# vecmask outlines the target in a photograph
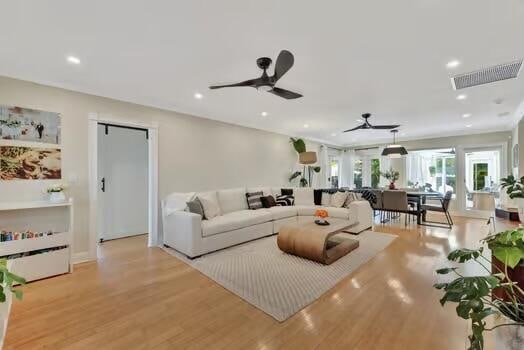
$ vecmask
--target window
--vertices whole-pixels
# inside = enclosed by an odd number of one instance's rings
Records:
[[[380,183],[380,159],[371,159],[371,187],[374,188],[378,188]]]
[[[332,159],[330,162],[330,182],[331,188],[338,188],[339,186],[339,160],[337,159]]]
[[[456,192],[456,172],[455,153],[453,149],[438,149],[434,150],[427,150],[413,151],[409,153],[406,159],[408,185],[413,188],[432,190],[444,193],[448,191]]]
[[[362,160],[360,159],[356,159],[354,165],[354,185],[356,189],[362,188]]]
[[[474,164],[473,165],[473,178],[474,184],[473,189],[476,191],[484,190],[486,186],[486,178],[488,175],[488,163],[476,163]]]

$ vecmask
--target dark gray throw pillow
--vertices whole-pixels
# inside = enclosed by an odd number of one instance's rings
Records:
[[[201,215],[202,218],[205,219],[204,211],[201,203],[198,197],[195,197],[192,201],[186,202],[189,212]]]
[[[249,209],[250,209],[254,210],[263,208],[263,206],[261,198],[263,196],[263,192],[261,191],[257,191],[259,192],[246,193],[247,204],[248,204]]]

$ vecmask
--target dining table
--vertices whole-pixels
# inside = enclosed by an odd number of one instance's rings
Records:
[[[410,191],[406,191],[409,202],[416,204],[417,222],[418,225],[424,225],[423,222],[426,221],[426,212],[421,209],[422,205],[426,203],[427,199],[439,199],[443,197],[442,193],[435,191]]]

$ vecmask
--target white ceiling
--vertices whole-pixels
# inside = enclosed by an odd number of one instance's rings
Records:
[[[452,90],[448,76],[524,57],[522,38],[524,31],[524,2],[520,0],[369,0],[365,1],[243,0],[215,1],[196,0],[172,1],[144,1],[0,0],[0,75],[8,76],[257,128],[316,139],[339,145],[371,143],[391,140],[388,131],[359,131],[343,135],[339,132],[357,125],[356,119],[365,111],[374,114],[372,123],[401,123],[401,139],[507,130],[512,126],[513,113],[524,97],[524,78],[463,90],[469,97],[463,101],[456,101],[457,92]],[[234,88],[210,91],[206,87],[213,83],[241,81],[261,75],[254,61],[261,56],[276,57],[281,49],[289,49],[295,56],[295,65],[276,85],[305,94],[300,100],[286,100],[248,88]],[[64,58],[73,54],[83,61],[78,67],[68,64]],[[450,59],[458,59],[463,63],[453,71],[444,67]],[[195,91],[205,96],[200,101],[193,98]],[[512,112],[508,117],[498,117],[500,112]],[[498,98],[504,99],[500,106],[492,102]],[[471,113],[473,117],[462,119],[463,113]],[[270,115],[261,118],[261,111],[265,111]]]

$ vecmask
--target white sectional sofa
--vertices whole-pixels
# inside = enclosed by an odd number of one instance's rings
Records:
[[[314,204],[313,188],[293,188],[293,194],[295,198],[295,206],[279,206],[254,210],[249,210],[245,193],[262,191],[264,195],[281,195],[281,188],[262,187],[260,188],[237,188],[201,193],[216,195],[221,214],[209,220],[203,219],[201,215],[189,212],[186,203],[196,197],[200,193],[174,193],[165,198],[162,202],[163,232],[164,244],[192,258],[214,251],[248,241],[277,233],[282,225],[315,219],[314,214],[317,209],[326,209],[330,217],[347,220],[349,224],[353,225],[348,231],[358,233],[372,226],[372,209],[367,201],[353,201],[346,207],[337,208],[328,206],[318,206]]]

